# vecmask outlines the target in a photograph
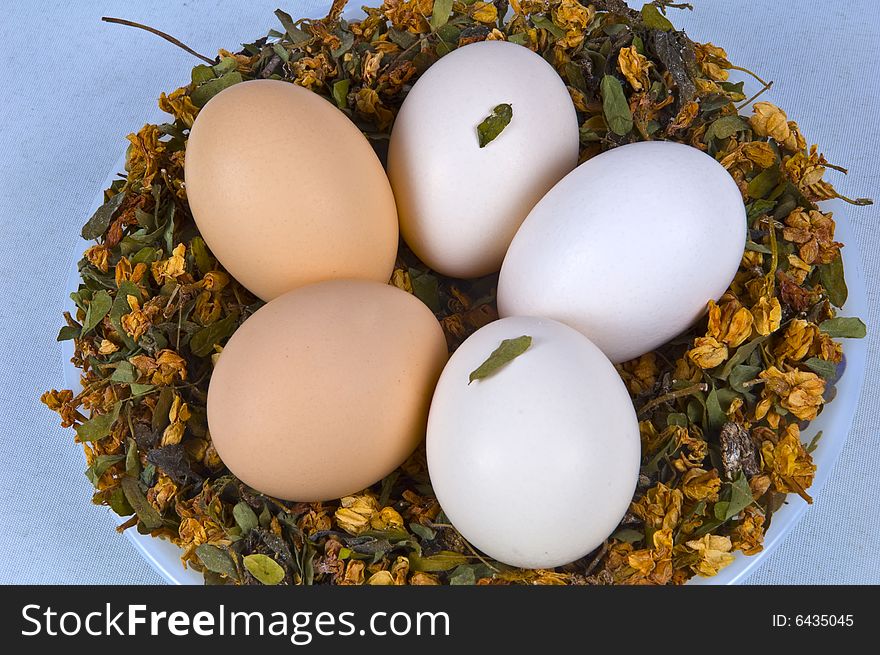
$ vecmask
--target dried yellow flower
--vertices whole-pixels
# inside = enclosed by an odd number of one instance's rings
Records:
[[[835,223],[830,212],[826,213],[816,210],[805,210],[800,208],[791,212],[784,221],[786,226],[783,230],[783,238],[799,245],[799,252],[800,258],[806,264],[829,264],[839,256],[839,251],[842,244],[834,241]]]
[[[417,572],[412,574],[409,580],[409,585],[420,586],[436,586],[440,585],[440,582],[436,575],[423,572]]]
[[[381,570],[372,574],[366,582],[367,585],[382,586],[387,586],[394,585],[395,583],[393,576],[388,570]]]
[[[769,440],[762,442],[760,450],[763,468],[769,475],[775,490],[784,493],[796,492],[809,503],[813,503],[811,497],[807,494],[806,490],[812,483],[816,468],[811,456],[806,450],[800,440],[800,431],[797,424],[790,424],[785,427],[783,434],[775,444]]]
[[[684,473],[681,479],[681,487],[685,497],[694,501],[702,501],[715,502],[718,498],[721,486],[721,482],[717,470],[706,471],[700,468],[693,468]]]
[[[775,297],[762,296],[758,301],[750,310],[753,317],[755,331],[762,336],[766,336],[777,330],[781,324],[782,310],[779,300]]]
[[[695,563],[690,564],[690,568],[698,575],[702,577],[710,577],[715,575],[722,569],[734,561],[734,557],[731,553],[732,545],[730,538],[726,536],[708,534],[699,539],[686,542],[686,548],[700,556]]]
[[[341,499],[341,506],[334,514],[334,519],[339,527],[350,534],[357,535],[369,529],[371,519],[380,509],[375,498],[368,495],[348,496]]]
[[[781,341],[776,344],[774,352],[780,363],[786,359],[797,361],[802,360],[809,352],[813,342],[819,333],[818,327],[813,324],[801,319],[794,319],[788,324]]]
[[[151,268],[152,274],[157,284],[161,285],[170,281],[174,281],[180,276],[186,273],[186,263],[185,258],[186,246],[181,243],[176,246],[172,252],[172,256],[167,259],[153,262]]]
[[[486,24],[493,25],[497,22],[498,16],[497,8],[492,3],[479,0],[470,5],[469,12],[472,18],[477,21]]]
[[[741,305],[739,301],[728,293],[724,295],[721,306],[710,300],[708,312],[708,327],[707,334],[719,342],[731,347],[737,347],[747,340],[752,333],[753,317],[750,311]]]
[[[127,295],[127,302],[131,311],[121,317],[121,324],[124,330],[133,340],[137,341],[146,331],[150,326],[150,322],[146,315],[142,310],[138,299],[132,295]]]
[[[580,45],[584,40],[587,26],[591,23],[595,15],[595,9],[591,6],[585,7],[575,0],[562,0],[553,7],[551,14],[554,24],[566,31],[565,35],[557,41],[557,45],[564,48],[574,48]]]
[[[759,374],[759,378],[764,380],[764,387],[762,391],[762,398],[756,409],[756,420],[760,420],[768,411],[772,403],[778,402],[780,406],[789,411],[801,420],[811,420],[815,419],[824,401],[825,380],[812,372],[801,371],[796,369],[784,372],[773,365]]]
[[[84,252],[84,256],[92,265],[103,273],[107,273],[109,262],[109,248],[103,244],[99,244],[89,248]]]
[[[772,138],[779,143],[784,143],[790,138],[791,132],[786,114],[782,109],[768,102],[761,101],[754,104],[753,109],[754,114],[750,119],[750,124],[755,133],[759,136]]]
[[[378,513],[374,513],[370,519],[370,526],[375,530],[402,529],[404,525],[403,519],[399,513],[391,507],[384,507]]]
[[[618,58],[618,65],[621,72],[635,91],[641,91],[649,86],[648,71],[650,65],[647,58],[641,54],[633,46],[621,48]]]
[[[683,495],[680,490],[668,487],[662,483],[657,483],[654,487],[650,488],[643,497],[632,503],[631,508],[632,513],[642,519],[646,525],[658,529],[666,528],[672,530],[676,527],[680,520]]]
[[[175,119],[179,120],[188,127],[192,127],[199,110],[192,102],[187,88],[183,87],[176,90],[169,95],[161,93],[158,103],[159,108],[163,111],[172,115]]]
[[[741,550],[745,555],[754,555],[763,550],[764,528],[765,516],[752,505],[744,509],[743,515],[739,523],[731,533],[732,550]]]
[[[127,139],[130,143],[127,153],[126,162],[126,169],[129,183],[140,182],[141,188],[145,190],[151,190],[153,178],[160,173],[162,161],[166,151],[166,145],[160,139],[161,135],[158,126],[147,124],[138,133],[128,135]]]
[[[727,359],[728,355],[728,347],[710,335],[705,337],[699,337],[694,340],[694,348],[688,351],[687,356],[698,366],[703,369],[710,369],[719,365]]]
[[[107,339],[102,339],[98,350],[99,354],[104,355],[108,355],[118,351],[120,346]]]
[[[649,352],[635,359],[623,363],[616,366],[619,374],[626,384],[630,392],[635,395],[649,391],[653,388],[656,382],[656,377],[659,371],[656,356],[654,352]]]

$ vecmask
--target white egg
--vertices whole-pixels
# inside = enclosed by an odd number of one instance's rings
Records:
[[[566,176],[535,206],[514,237],[503,264],[498,287],[499,313],[503,316],[529,315],[550,317],[570,325],[589,337],[614,362],[626,361],[658,347],[687,329],[703,314],[710,299],[718,299],[730,285],[743,254],[746,235],[746,216],[741,193],[729,173],[714,159],[696,148],[671,142],[644,142],[618,147],[590,159]]]
[[[600,545],[616,527],[631,502],[639,471],[640,443],[637,418],[625,386],[607,358],[582,334],[554,320],[512,316],[486,325],[471,336],[456,350],[442,373],[431,404],[427,432],[427,457],[430,479],[444,513],[467,540],[490,556],[512,566],[539,568],[562,565],[581,558]],[[469,376],[503,341],[524,335],[532,336],[530,348],[488,377],[469,384]]]
[[[389,144],[388,172],[397,204],[402,236],[418,257],[435,270],[452,277],[471,278],[499,271],[508,244],[531,208],[553,185],[576,166],[578,154],[578,128],[576,112],[564,83],[554,69],[541,57],[523,46],[501,41],[485,41],[458,48],[432,65],[410,90],[395,121]],[[511,104],[513,117],[497,137],[482,148],[479,144],[477,127],[500,104]]]

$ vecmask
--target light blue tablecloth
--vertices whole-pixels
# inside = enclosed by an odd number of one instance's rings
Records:
[[[0,369],[0,583],[160,583],[162,579],[147,566],[125,539],[115,533],[105,512],[88,504],[90,491],[80,450],[36,400],[44,389],[63,386],[60,351],[52,346],[60,321],[66,275],[73,261],[72,248],[94,195],[124,146],[124,135],[160,117],[156,97],[186,81],[194,58],[149,34],[99,22],[102,15],[121,16],[163,29],[208,55],[264,34],[276,22],[272,12],[281,0],[160,1],[149,3],[113,1],[35,3],[24,0],[5,0],[0,14]],[[710,40],[725,46],[732,60],[777,81],[772,98],[798,120],[808,139],[820,143],[829,160],[852,169],[839,186],[850,195],[880,195],[877,73],[879,69],[877,4],[870,0],[693,0],[695,12],[676,12],[673,19],[697,40]],[[880,583],[880,445],[878,441],[878,329],[871,329],[868,377],[853,430],[830,482],[800,524],[752,578],[753,583]],[[863,254],[870,292],[869,326],[878,326],[878,283],[880,279],[880,214],[874,207],[849,211]],[[294,15],[320,14],[321,0],[288,0],[285,8]]]

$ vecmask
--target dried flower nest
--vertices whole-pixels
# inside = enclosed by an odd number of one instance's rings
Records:
[[[739,552],[758,553],[773,512],[791,492],[807,501],[815,467],[799,432],[827,403],[843,355],[837,337],[861,337],[865,326],[857,319],[835,317],[847,294],[832,214],[817,209],[816,202],[840,196],[822,176],[830,165],[779,107],[759,101],[742,117],[743,85],[727,79],[734,66],[720,47],[693,42],[669,22],[662,0],[634,12],[619,0],[598,0],[587,6],[568,0],[386,0],[357,21],[340,18],[347,0],[336,0],[325,19],[295,21],[279,9],[280,30],[192,69],[192,82],[158,100],[173,122],[146,126],[129,137],[125,174],[105,192],[106,202],[83,228],[83,237],[97,240],[78,265],[82,279],[58,339],[75,339],[74,364],[82,370],[82,392],[49,390],[41,398],[76,434],[85,451],[96,502],[127,518],[118,530],[133,528],[180,545],[183,563],[204,572],[207,582],[250,584],[668,584],[717,573]],[[600,549],[581,560],[555,570],[515,570],[478,554],[446,520],[431,490],[422,449],[385,480],[355,496],[328,503],[288,503],[256,493],[227,472],[211,443],[204,411],[213,358],[231,333],[262,304],[225,272],[200,238],[187,206],[183,169],[187,133],[201,106],[224,87],[252,78],[284,79],[328,97],[374,141],[380,154],[394,116],[409,88],[428,66],[455,47],[487,39],[512,41],[543,54],[565,80],[579,115],[582,161],[620,144],[649,139],[676,140],[705,150],[727,168],[744,195],[750,230],[741,266],[729,290],[687,336],[618,367],[639,411],[644,460],[636,495],[618,530]],[[474,330],[495,319],[495,276],[466,282],[433,274],[402,245],[391,283],[419,297],[437,313],[452,351]]]

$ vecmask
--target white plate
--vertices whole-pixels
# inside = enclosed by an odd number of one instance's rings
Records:
[[[845,369],[837,385],[836,397],[802,435],[807,442],[821,429],[823,435],[813,456],[818,471],[809,492],[815,498],[820,494],[842,449],[851,428],[865,374],[867,351],[866,339],[843,339]],[[785,505],[773,515],[771,526],[765,538],[763,551],[753,556],[737,555],[735,561],[713,578],[694,578],[689,584],[738,584],[744,581],[779,544],[794,527],[809,506],[796,495],[791,495]],[[858,247],[846,216],[849,207],[839,200],[822,204],[824,209],[834,209],[837,226],[836,239],[844,243],[843,253],[849,297],[839,315],[866,317],[868,312],[865,280]],[[142,535],[130,528],[124,534],[158,573],[171,584],[203,584],[201,573],[183,568],[179,559],[180,549],[164,540]],[[79,389],[79,371],[70,362],[73,352],[73,341],[61,343],[65,383],[69,389]],[[120,158],[105,182],[100,188],[90,211],[89,216],[103,203],[103,191],[124,168],[124,158]],[[73,265],[67,284],[67,294],[77,289],[80,280],[76,266],[87,243],[78,241]],[[746,80],[746,93],[750,95],[756,90],[753,81]],[[119,518],[108,509],[108,513],[117,523]]]

